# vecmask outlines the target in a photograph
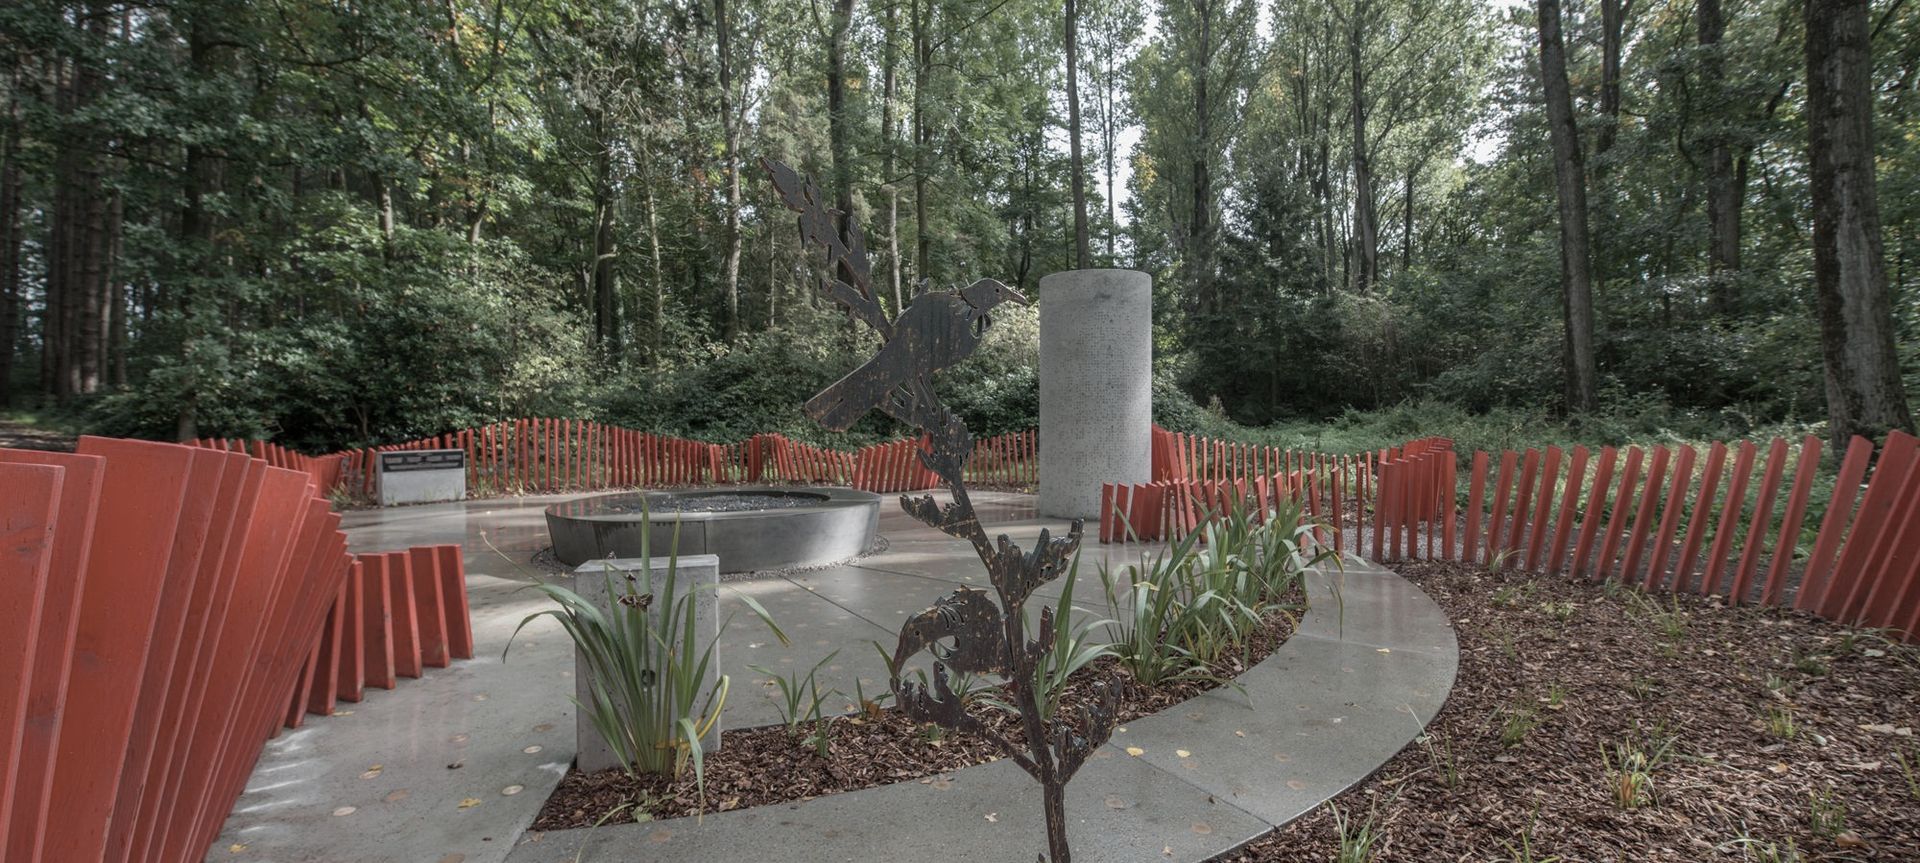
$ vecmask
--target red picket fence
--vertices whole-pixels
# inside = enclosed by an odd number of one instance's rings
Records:
[[[714,444],[641,432],[584,420],[534,418],[505,421],[406,442],[309,458],[260,442],[212,442],[223,448],[263,452],[330,480],[324,488],[339,486],[369,496],[377,491],[377,459],[380,452],[432,449],[458,449],[466,452],[469,490],[477,496],[498,493],[526,493],[744,483],[836,485],[883,493],[933,488],[938,483],[912,453],[919,442],[906,439],[870,446],[853,453],[825,449],[775,434],[760,434],[732,444]],[[971,482],[1028,486],[1037,481],[1037,432],[1027,431],[978,440],[966,469]]]
[[[1210,516],[1220,514],[1233,499],[1271,506],[1283,493],[1304,504],[1310,517],[1325,524],[1320,531],[1341,552],[1346,545],[1341,526],[1363,520],[1376,495],[1375,471],[1380,463],[1445,446],[1439,439],[1414,440],[1401,447],[1349,455],[1312,453],[1171,432],[1155,427],[1151,444],[1152,478],[1148,484],[1102,484],[1101,542],[1156,541],[1179,538],[1193,531]]]
[[[1912,640],[1920,635],[1920,440],[1898,431],[1890,436],[1868,478],[1873,443],[1854,437],[1841,461],[1835,488],[1803,565],[1796,567],[1795,548],[1813,516],[1810,500],[1823,444],[1809,435],[1795,453],[1786,440],[1775,438],[1763,448],[1755,442],[1713,443],[1704,454],[1690,446],[1617,449],[1604,446],[1596,456],[1586,448],[1506,451],[1497,458],[1480,451],[1471,458],[1464,526],[1457,524],[1457,460],[1449,450],[1418,451],[1381,462],[1371,557],[1380,561],[1422,557],[1455,560],[1598,580],[1615,579],[1644,589],[1724,595],[1730,604],[1788,605],[1848,624],[1895,630]]]
[[[929,439],[907,438],[866,447],[857,452],[850,486],[860,490],[881,493],[925,490],[940,486],[939,478],[921,463],[919,454],[930,449]],[[1038,482],[1038,438],[1035,430],[1005,434],[976,441],[963,473],[970,483],[1011,486],[1030,486]]]
[[[284,459],[287,466],[224,448],[82,437],[74,454],[0,448],[0,599],[13,617],[0,632],[0,821],[6,861],[186,861],[203,859],[265,742],[283,722],[304,667],[312,666],[332,599],[352,568],[345,539],[308,463]]]
[[[589,421],[539,418],[505,421],[403,443],[342,452],[342,475],[349,488],[368,495],[375,493],[379,452],[430,449],[461,449],[467,454],[469,488],[475,495],[713,484],[794,482],[846,486],[855,472],[855,455],[820,448],[775,434],[762,434],[734,444],[713,444],[641,432]]]
[[[407,550],[355,555],[346,578],[342,579],[327,609],[325,624],[303,667],[286,714],[286,727],[300,728],[306,714],[331,715],[339,701],[360,702],[368,686],[392,690],[400,678],[420,678],[426,668],[446,668],[453,659],[472,659],[474,646],[461,549],[459,545],[418,546]]]
[[[342,483],[345,455],[340,453],[318,456],[308,456],[266,441],[225,438],[206,438],[193,441],[193,446],[245,454],[263,461],[272,466],[305,472],[310,475],[318,488],[324,491],[331,490]]]

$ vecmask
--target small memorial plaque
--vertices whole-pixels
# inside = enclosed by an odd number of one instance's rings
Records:
[[[382,473],[429,470],[464,470],[466,453],[462,450],[450,450],[431,450],[384,452],[380,454]]]
[[[462,500],[466,495],[467,453],[459,449],[434,449],[381,452],[378,459],[380,502],[382,506]]]

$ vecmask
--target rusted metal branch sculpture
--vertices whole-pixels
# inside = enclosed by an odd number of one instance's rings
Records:
[[[965,423],[937,401],[931,376],[970,357],[990,323],[989,312],[1001,302],[1027,303],[1025,296],[998,281],[985,278],[958,290],[920,292],[896,320],[889,320],[871,290],[869,263],[858,224],[850,218],[845,238],[835,230],[839,217],[819,188],[783,164],[762,159],[785,206],[797,212],[802,242],[825,248],[828,276],[821,278],[820,291],[873,328],[884,341],[879,353],[805,404],[808,415],[829,429],[845,430],[871,410],[878,410],[926,433],[932,446],[920,458],[950,492],[953,501],[943,505],[930,495],[901,497],[902,509],[921,523],[972,544],[987,570],[998,602],[978,590],[962,587],[903,624],[889,670],[896,703],[909,717],[988,739],[1041,785],[1048,840],[1051,863],[1070,863],[1063,788],[1093,752],[1109,739],[1116,715],[1114,694],[1103,689],[1096,704],[1069,718],[1045,715],[1035,681],[1059,625],[1050,606],[1041,609],[1037,636],[1027,638],[1025,607],[1034,590],[1065,572],[1082,539],[1082,522],[1076,519],[1064,538],[1044,530],[1030,553],[1003,534],[992,541],[977,517],[962,474],[973,443]],[[1003,674],[1021,721],[1022,740],[1016,743],[968,713],[949,681],[952,674]],[[901,679],[905,661],[924,650],[934,657],[930,686]]]

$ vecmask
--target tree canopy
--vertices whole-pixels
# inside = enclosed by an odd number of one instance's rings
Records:
[[[1568,404],[1562,151],[1553,141],[1542,13],[1554,11],[1589,249],[1594,400],[1605,410],[1657,403],[1746,424],[1827,417],[1816,219],[1819,126],[1808,106],[1810,53],[1831,29],[1800,0],[1578,0],[1522,6],[1465,0],[988,0],[548,0],[397,2],[20,0],[0,8],[0,384],[12,404],[63,405],[100,431],[161,437],[256,436],[314,449],[401,439],[513,415],[571,415],[721,440],[765,430],[810,433],[797,404],[870,351],[869,339],[811,289],[816,273],[756,163],[765,155],[809,172],[866,226],[881,303],[896,310],[923,284],[950,286],[990,275],[1032,295],[1042,275],[1076,266],[1076,202],[1085,216],[1089,263],[1153,273],[1160,402],[1171,423],[1197,406],[1249,426],[1432,398],[1475,409]],[[1920,387],[1920,6],[1881,0],[1863,8],[1870,137],[1849,163],[1872,178],[1897,377]],[[984,435],[1033,423],[1032,319],[1014,317],[949,397]],[[870,418],[855,436],[893,432]]]

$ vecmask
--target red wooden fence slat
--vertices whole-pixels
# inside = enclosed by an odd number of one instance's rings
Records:
[[[1851,622],[1862,619],[1879,569],[1877,565],[1891,552],[1898,530],[1908,517],[1900,508],[1909,482],[1920,470],[1920,459],[1915,458],[1916,440],[1910,436],[1896,430],[1889,435],[1860,506],[1854,529],[1848,537],[1836,571],[1833,589],[1821,613],[1830,619]]]
[[[111,535],[96,534],[74,649],[76,656],[91,660],[72,664],[60,746],[55,758],[48,810],[67,823],[97,825],[95,830],[46,830],[42,855],[54,860],[94,860],[104,857],[109,822],[123,769],[140,683],[152,637],[163,577],[166,573],[191,462],[190,450],[173,445],[84,437],[76,451],[107,458],[97,524],[115,526]]]
[[[1639,578],[1639,568],[1648,537],[1652,531],[1656,509],[1660,502],[1668,462],[1671,457],[1670,451],[1662,446],[1655,446],[1639,505],[1635,514],[1631,535],[1626,547],[1621,577],[1624,582],[1632,583]]]
[[[7,490],[0,498],[0,608],[8,609],[8,625],[0,628],[0,752],[7,756],[0,764],[0,829],[12,824],[19,777],[18,754],[26,737],[27,709],[48,588],[49,571],[58,546],[55,527],[62,512],[61,498],[65,483],[64,467],[0,462],[0,487]]]
[[[1702,473],[1700,483],[1693,499],[1693,509],[1680,553],[1670,579],[1672,589],[1677,592],[1692,589],[1692,571],[1715,508],[1715,495],[1725,471],[1725,463],[1728,450],[1724,444],[1716,441],[1710,446],[1706,465]],[[1697,590],[1704,595],[1706,586],[1703,578]]]
[[[1818,470],[1822,448],[1820,440],[1811,434],[1802,440],[1801,454],[1795,469],[1794,480],[1782,513],[1780,530],[1774,543],[1771,564],[1761,597],[1762,604],[1772,606],[1783,605],[1787,571],[1791,565],[1809,499],[1814,478]]]
[[[1757,449],[1751,441],[1743,441],[1738,444],[1733,471],[1721,509],[1721,514],[1703,575],[1700,590],[1703,595],[1714,594],[1720,590],[1721,575],[1725,568],[1744,503]]]
[[[1864,580],[1868,586],[1858,612],[1858,621],[1867,627],[1881,628],[1904,622],[1907,616],[1906,602],[1908,585],[1904,577],[1914,559],[1920,555],[1920,530],[1913,525],[1920,519],[1910,515],[1920,511],[1920,460],[1908,467],[1903,489],[1893,511],[1898,514],[1881,534]]]
[[[28,683],[23,709],[21,738],[8,752],[13,784],[11,817],[0,820],[0,858],[34,860],[46,825],[48,796],[52,780],[51,768],[62,725],[59,719],[68,686],[73,651],[104,470],[104,460],[99,456],[6,449],[0,449],[0,465],[61,470],[60,496],[54,518],[56,523],[37,630],[18,625],[20,633],[32,632],[32,642],[37,646],[26,674]],[[28,500],[31,487],[24,485],[10,496]]]
[[[1572,451],[1561,496],[1561,503],[1553,534],[1553,538],[1548,554],[1545,571],[1549,573],[1559,573],[1567,551],[1576,511],[1585,483],[1585,470],[1590,454],[1584,446],[1576,446]]]
[[[1692,478],[1692,469],[1698,453],[1692,446],[1679,445],[1676,450],[1678,454],[1659,528],[1653,541],[1652,556],[1648,562],[1647,574],[1642,586],[1644,590],[1652,590],[1660,586],[1667,574],[1667,561],[1682,512],[1685,508],[1687,492]]]
[[[1829,574],[1841,546],[1841,540],[1852,520],[1854,505],[1860,494],[1862,482],[1874,449],[1873,443],[1864,437],[1853,436],[1841,463],[1816,542],[1808,559],[1794,605],[1795,609],[1814,610],[1823,605],[1830,582]]]
[[[1571,563],[1571,576],[1578,579],[1586,573],[1588,565],[1588,556],[1604,516],[1612,489],[1611,481],[1618,452],[1613,447],[1602,446],[1594,480],[1590,486]]]
[[[1782,479],[1788,448],[1785,440],[1775,437],[1769,446],[1769,454],[1743,551],[1733,577],[1729,594],[1730,604],[1738,605],[1748,601],[1748,595],[1759,566],[1759,559],[1771,522],[1773,506]]]
[[[1558,484],[1560,464],[1563,453],[1557,446],[1550,446],[1546,449],[1540,475],[1540,483],[1537,495],[1536,513],[1531,526],[1524,566],[1527,571],[1537,571],[1548,531],[1549,518],[1552,514]]]
[[[1476,451],[1473,457],[1469,501],[1466,517],[1465,532],[1463,538],[1462,559],[1469,563],[1479,563],[1480,523],[1485,503],[1485,491],[1489,466],[1489,455],[1484,451]]]
[[[1524,454],[1517,499],[1503,550],[1508,555],[1506,568],[1510,568],[1519,562],[1523,534],[1531,521],[1531,508],[1534,503],[1534,483],[1539,472],[1542,455],[1537,449],[1529,448]]]
[[[1639,470],[1645,453],[1638,447],[1630,447],[1622,469],[1612,508],[1606,523],[1591,578],[1597,581],[1606,579],[1611,575],[1615,561],[1615,554],[1623,538],[1628,514],[1633,511],[1639,486]]]
[[[1486,560],[1490,566],[1499,559],[1504,547],[1502,535],[1511,485],[1519,454],[1511,450],[1506,450],[1501,455],[1500,468],[1494,490],[1493,511],[1487,527],[1486,546]]]

